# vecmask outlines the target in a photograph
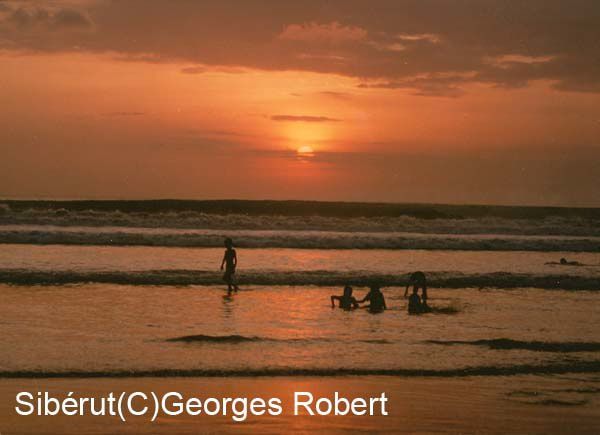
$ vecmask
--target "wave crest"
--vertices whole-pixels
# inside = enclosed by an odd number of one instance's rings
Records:
[[[480,376],[512,376],[526,374],[537,374],[600,373],[600,361],[574,361],[567,363],[558,363],[534,365],[530,364],[503,366],[477,366],[447,369],[424,369],[398,368],[384,369],[344,368],[273,368],[251,369],[167,369],[145,370],[83,371],[0,371],[0,378],[130,378],[153,377],[279,377],[302,376],[330,377],[335,376],[385,376],[408,377],[441,377],[446,378]]]
[[[387,232],[301,231],[237,231],[227,231],[228,236],[234,237],[238,248],[288,248],[311,249],[413,249],[436,250],[502,251],[543,251],[600,252],[600,238],[594,237],[532,236],[431,234]],[[58,229],[54,227],[38,226],[34,228],[20,227],[0,227],[0,243],[9,244],[40,244],[130,246],[213,247],[222,247],[224,233],[216,230],[176,231],[126,228],[100,229],[88,228]]]
[[[16,269],[0,269],[0,283],[20,285],[58,285],[88,283],[100,283],[130,285],[223,285],[221,272],[189,270],[103,271],[51,271]],[[588,277],[564,275],[543,275],[502,272],[475,274],[467,274],[459,272],[428,272],[428,286],[443,288],[522,288],[526,287],[548,289],[581,290],[600,290],[600,280],[596,277]],[[366,286],[376,284],[386,287],[402,287],[408,284],[409,274],[398,275],[373,273],[366,271],[343,272],[322,270],[312,271],[282,271],[261,270],[257,271],[245,271],[238,276],[239,285],[304,286],[341,286],[345,285]]]
[[[227,343],[234,344],[239,343],[261,341],[265,340],[258,337],[247,337],[239,335],[213,336],[199,334],[201,335],[191,335],[173,338],[165,340],[168,342],[181,342],[190,343],[194,342],[223,343]]]
[[[553,342],[531,341],[523,341],[503,338],[497,339],[486,339],[471,341],[462,341],[458,340],[448,341],[429,340],[425,343],[440,345],[469,345],[486,347],[493,350],[527,350],[541,352],[557,352],[561,353],[584,352],[595,352],[600,351],[600,343],[596,342]]]

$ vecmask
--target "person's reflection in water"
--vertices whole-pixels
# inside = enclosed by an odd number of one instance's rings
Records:
[[[372,285],[369,292],[359,303],[369,302],[369,305],[366,307],[370,313],[380,313],[387,309],[385,298],[378,285]]]
[[[234,299],[229,292],[227,295],[223,295],[222,300],[222,308],[221,310],[223,319],[227,321],[228,325],[231,319],[232,319],[234,311]]]
[[[352,295],[353,291],[352,287],[348,286],[345,286],[344,291],[342,296],[338,296],[334,295],[331,296],[331,304],[332,308],[335,308],[335,301],[337,300],[339,303],[339,307],[345,310],[349,310],[353,309],[358,308],[358,303]]]

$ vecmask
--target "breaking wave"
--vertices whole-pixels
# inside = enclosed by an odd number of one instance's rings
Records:
[[[300,231],[291,231],[285,230],[271,231],[231,230],[226,232],[217,230],[177,230],[103,227],[105,228],[84,227],[62,228],[51,226],[0,226],[0,243],[9,244],[39,244],[135,246],[198,247],[222,247],[224,236],[234,237],[237,247],[246,248],[288,248],[311,249],[399,249],[497,251],[543,251],[600,252],[600,237],[534,236],[494,235],[434,234],[391,232]]]
[[[393,232],[447,234],[490,234],[600,236],[600,209],[426,205],[354,203],[332,203],[288,201],[42,201],[5,201],[0,207],[0,225],[38,225],[108,227],[203,229],[229,230],[233,228],[241,230],[267,230],[373,232]]]
[[[227,344],[235,344],[259,342],[274,342],[297,343],[331,342],[335,341],[339,343],[339,340],[321,337],[297,338],[276,338],[252,336],[232,335],[216,336],[200,334],[198,335],[191,335],[172,338],[165,340],[168,342],[195,343],[207,343],[216,344],[220,343]],[[392,344],[393,342],[383,339],[367,339],[365,340],[356,340],[360,342],[371,344]]]
[[[503,338],[497,339],[486,339],[471,341],[446,341],[430,340],[426,343],[441,345],[469,345],[486,347],[493,350],[526,350],[542,352],[557,352],[561,353],[584,352],[595,352],[600,351],[600,342],[553,342],[531,341],[522,341]]]
[[[190,335],[168,339],[165,341],[170,342],[199,343],[207,342],[208,343],[227,343],[232,344],[248,342],[265,341],[269,340],[258,337],[247,337],[239,335],[213,336],[207,335]]]
[[[17,269],[0,269],[0,283],[20,285],[57,285],[87,283],[104,283],[128,285],[223,285],[221,273],[212,271],[184,270],[107,271],[52,271]],[[526,287],[548,289],[581,290],[600,290],[600,280],[596,277],[589,277],[565,275],[543,275],[502,272],[467,274],[459,272],[429,272],[428,282],[431,287],[450,288],[522,288]],[[373,284],[390,287],[407,285],[409,276],[405,274],[398,275],[375,273],[367,271],[350,271],[346,272],[322,270],[310,271],[284,271],[258,270],[245,272],[239,276],[239,285],[308,286],[341,286],[345,285],[366,286]]]

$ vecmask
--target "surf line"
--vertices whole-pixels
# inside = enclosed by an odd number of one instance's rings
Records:
[[[277,416],[284,413],[284,403],[281,398],[273,397],[266,399],[259,397],[252,398],[242,397],[189,397],[177,392],[158,393],[154,392],[113,392],[101,397],[91,397],[70,392],[64,397],[52,395],[48,392],[39,391],[35,393],[29,392],[21,392],[16,395],[15,412],[21,416],[53,416],[61,414],[67,416],[83,415],[106,416],[119,416],[123,422],[129,417],[147,416],[152,422],[159,416],[165,417],[182,415],[197,416],[203,414],[207,416],[229,416],[235,422],[243,422],[250,416],[260,416],[264,415]],[[347,398],[336,392],[331,396],[316,397],[310,392],[300,391],[293,394],[293,416],[343,416],[347,415],[362,416],[388,415],[388,398],[383,391],[380,396]]]

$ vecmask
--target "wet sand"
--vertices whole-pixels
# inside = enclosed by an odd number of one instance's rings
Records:
[[[340,377],[224,378],[170,378],[0,379],[0,434],[101,433],[284,433],[288,432],[301,433],[323,432],[328,433],[368,432],[409,433],[545,433],[597,433],[600,422],[600,377],[593,375],[564,375],[556,376],[469,377],[465,378]],[[65,416],[43,417],[19,416],[15,411],[15,395],[21,391],[48,391],[60,397],[72,390],[76,395],[101,396],[110,392],[137,391],[163,393],[177,391],[188,397],[278,397],[282,399],[284,411],[281,416],[250,416],[245,422],[236,423],[229,417],[189,416],[161,417],[154,423],[149,423],[149,417],[139,417],[123,423],[116,417]],[[389,398],[389,415],[369,417],[345,416],[293,416],[293,391],[310,391],[316,396],[332,397],[335,390],[348,397],[378,396],[384,391]]]

